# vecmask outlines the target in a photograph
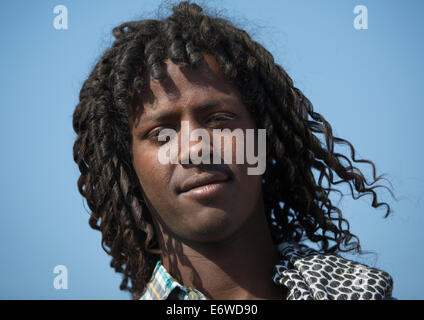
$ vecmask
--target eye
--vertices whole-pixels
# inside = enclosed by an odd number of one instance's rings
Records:
[[[236,117],[234,114],[230,113],[218,113],[214,114],[207,119],[206,123],[210,124],[210,123],[214,124],[218,124],[222,122],[224,122],[235,119]]]
[[[162,128],[157,128],[157,129],[150,131],[146,136],[148,139],[158,137],[160,135]]]
[[[176,133],[175,132],[172,128],[164,127],[158,127],[146,134],[146,139],[152,140],[156,143],[165,143],[171,140]]]

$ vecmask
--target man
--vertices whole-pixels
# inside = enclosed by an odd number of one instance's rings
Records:
[[[343,259],[330,253],[360,249],[359,240],[342,224],[345,220],[340,211],[329,199],[330,189],[323,185],[323,180],[333,185],[333,171],[360,194],[375,193],[376,186],[368,188],[363,174],[351,165],[350,158],[333,152],[334,141],[349,143],[332,135],[331,127],[294,85],[283,68],[275,63],[271,54],[242,30],[236,28],[228,21],[205,14],[198,5],[183,2],[173,8],[173,14],[165,20],[144,20],[126,23],[114,29],[116,40],[99,61],[82,88],[79,103],[74,114],[74,128],[78,135],[74,147],[74,158],[81,172],[78,185],[91,210],[90,225],[102,232],[102,246],[112,257],[112,266],[125,276],[120,289],[128,289],[135,298],[156,299],[378,299],[391,297],[392,280],[387,273]],[[240,141],[231,135],[237,130],[246,138],[246,147],[259,152],[266,143],[266,154],[258,154],[267,160],[264,174],[249,174],[252,164],[247,161],[237,162]],[[184,135],[185,123],[193,130],[200,130],[210,137],[208,143]],[[320,245],[320,252],[301,246],[300,241],[305,238]],[[176,157],[175,161],[160,161],[164,148]],[[209,161],[222,158],[229,149],[233,151],[230,161]],[[266,141],[256,140],[261,129],[266,131]],[[326,146],[313,134],[320,133],[325,136]],[[247,139],[249,130],[255,131],[255,139]],[[374,201],[373,207],[385,205],[390,208],[387,204]],[[319,171],[318,178],[314,177],[312,169]],[[374,177],[373,185],[380,179]]]

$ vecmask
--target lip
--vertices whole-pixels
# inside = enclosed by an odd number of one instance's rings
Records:
[[[194,175],[185,180],[181,185],[179,193],[203,194],[207,194],[216,191],[222,187],[222,185],[230,180],[230,178],[227,174],[222,172],[215,171],[213,172],[203,173]]]
[[[216,197],[220,197],[224,195],[229,191],[228,187],[231,180],[231,176],[225,172],[219,171],[210,171],[206,172],[203,172],[199,174],[192,175],[181,184],[179,189],[179,193],[181,196],[186,197],[200,201],[216,199]]]
[[[189,197],[193,199],[201,200],[212,199],[220,195],[221,195],[225,194],[226,190],[226,186],[229,182],[219,182],[215,183],[211,183],[206,185],[199,186],[182,193],[183,196]]]

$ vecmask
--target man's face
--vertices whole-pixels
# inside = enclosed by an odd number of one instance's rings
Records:
[[[256,129],[253,120],[240,98],[237,90],[226,80],[215,59],[210,55],[205,55],[205,61],[194,71],[189,68],[181,69],[169,60],[166,61],[168,76],[163,82],[151,81],[148,93],[141,98],[142,112],[132,125],[132,141],[133,163],[144,193],[144,197],[154,220],[159,223],[166,232],[170,232],[179,239],[194,242],[211,242],[223,240],[236,233],[254,213],[262,212],[261,175],[248,175],[246,161],[242,164],[235,164],[236,139],[232,139],[233,159],[232,164],[205,164],[181,163],[190,153],[181,149],[182,121],[188,121],[190,131],[201,128],[209,132],[211,145],[213,144],[213,129],[240,129],[244,132],[248,129]],[[158,141],[159,130],[170,128],[176,131],[178,139],[178,164],[161,163],[158,156],[159,150],[166,142]],[[200,140],[188,142],[189,151],[195,148],[199,151]],[[211,146],[211,158],[214,151]]]

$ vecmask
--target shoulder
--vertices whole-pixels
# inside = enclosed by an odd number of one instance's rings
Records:
[[[390,299],[393,285],[393,281],[390,275],[384,271],[353,261],[346,259],[334,254],[321,254],[314,250],[303,245],[292,243],[283,243],[278,246],[281,256],[281,261],[275,268],[274,281],[287,286],[290,292],[287,299],[342,299],[346,300],[365,299]]]

